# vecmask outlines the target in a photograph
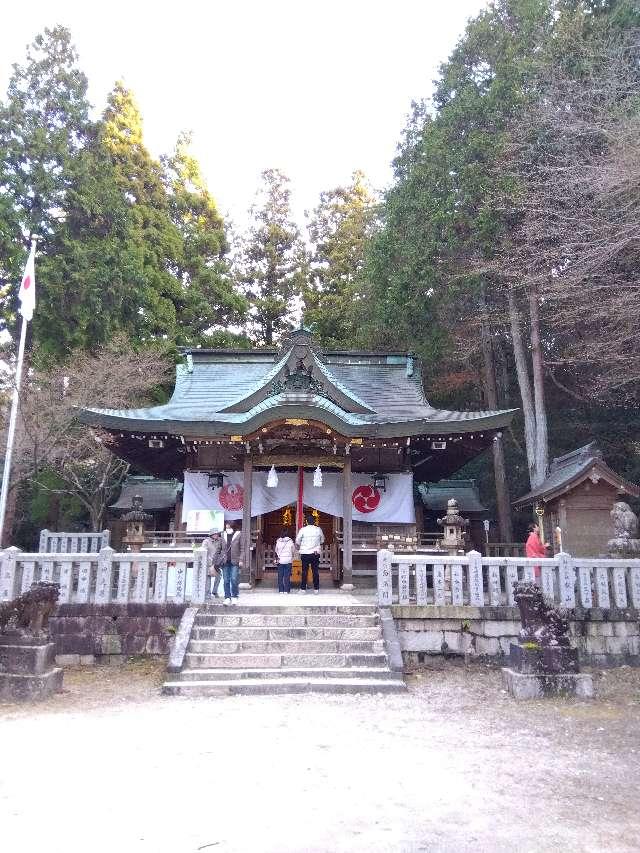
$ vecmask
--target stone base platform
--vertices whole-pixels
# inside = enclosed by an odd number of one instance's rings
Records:
[[[514,699],[534,699],[549,696],[575,696],[579,698],[593,698],[594,694],[592,675],[585,673],[570,673],[547,675],[540,675],[528,673],[521,673],[509,668],[502,668],[502,678],[504,687]]]
[[[63,677],[63,669],[55,666],[55,644],[38,638],[5,635],[0,638],[0,699],[11,701],[30,701],[43,699],[62,689]]]

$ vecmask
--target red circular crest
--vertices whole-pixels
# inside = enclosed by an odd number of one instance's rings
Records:
[[[244,490],[242,486],[235,484],[230,484],[222,487],[219,494],[219,500],[220,504],[225,510],[232,511],[236,511],[242,509],[244,505]]]
[[[381,498],[380,492],[371,485],[360,485],[353,491],[352,500],[353,505],[356,510],[361,513],[369,513],[374,511],[379,505]]]

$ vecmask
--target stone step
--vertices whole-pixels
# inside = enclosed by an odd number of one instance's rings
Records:
[[[203,681],[207,680],[220,681],[230,680],[300,678],[318,678],[318,677],[339,679],[350,678],[361,678],[383,680],[397,679],[398,675],[386,667],[328,667],[322,670],[312,669],[279,668],[267,669],[184,669],[174,680],[191,681]]]
[[[303,640],[331,640],[368,641],[381,639],[381,627],[280,627],[214,626],[196,627],[192,629],[192,640],[218,640],[233,641],[298,639]]]
[[[310,653],[306,654],[296,653],[287,654],[277,653],[261,653],[197,654],[187,651],[185,658],[185,669],[211,669],[230,668],[248,669],[273,668],[327,668],[351,666],[365,666],[388,667],[386,653]]]
[[[370,641],[288,639],[290,640],[246,640],[242,639],[238,641],[210,640],[191,640],[187,649],[187,653],[200,654],[261,653],[308,654],[324,653],[328,654],[341,653],[372,653],[384,651],[384,644],[382,639]]]
[[[377,615],[377,605],[342,605],[302,604],[271,605],[261,606],[242,603],[224,607],[221,599],[213,603],[201,605],[199,611],[198,616],[218,613],[222,610],[229,609],[240,614],[255,613],[277,615],[282,614],[287,615],[296,614],[302,611],[312,614],[355,615]]]
[[[316,678],[303,677],[293,678],[288,677],[280,679],[258,679],[247,681],[168,681],[163,685],[162,692],[167,695],[195,697],[202,697],[218,695],[308,693],[320,692],[325,693],[379,693],[402,692],[407,689],[403,679],[383,680],[365,678],[333,679],[320,677]]]
[[[380,624],[378,614],[357,615],[347,614],[308,613],[306,608],[302,608],[295,613],[241,613],[238,608],[229,607],[222,609],[215,613],[197,614],[194,621],[194,627],[313,627],[351,627],[355,628],[374,627]]]

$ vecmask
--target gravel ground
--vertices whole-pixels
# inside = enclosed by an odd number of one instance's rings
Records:
[[[620,853],[639,850],[640,816],[640,670],[624,667],[595,674],[598,697],[595,701],[555,700],[516,703],[502,692],[499,672],[493,668],[439,663],[412,677],[407,695],[220,697],[194,700],[158,696],[164,668],[155,662],[135,661],[121,667],[67,669],[64,693],[33,707],[0,704],[0,840],[6,853],[107,853],[193,853],[200,850],[225,853],[299,853],[306,851],[447,851],[568,851]]]

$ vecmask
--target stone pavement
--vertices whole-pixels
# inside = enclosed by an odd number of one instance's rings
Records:
[[[207,850],[223,853],[492,853],[635,853],[640,830],[638,803],[640,770],[640,672],[628,668],[597,675],[597,699],[516,703],[501,691],[499,672],[482,667],[444,666],[424,672],[405,694],[350,696],[237,696],[196,700],[157,696],[162,670],[142,662],[121,667],[73,669],[64,677],[70,692],[38,706],[0,709],[2,744],[0,779],[0,821],[2,846],[13,853],[194,853]]]

